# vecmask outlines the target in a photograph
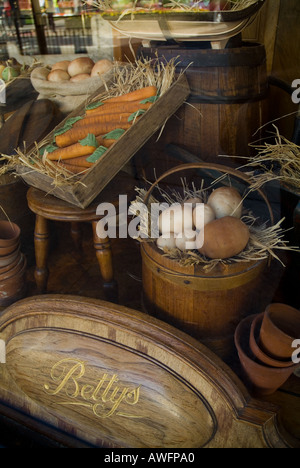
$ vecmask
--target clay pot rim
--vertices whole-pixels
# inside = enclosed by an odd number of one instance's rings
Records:
[[[0,282],[8,281],[10,278],[19,276],[22,271],[24,270],[24,266],[27,264],[26,259],[24,255],[22,254],[21,253],[19,260],[15,266],[10,270],[3,274],[3,276],[0,275]]]
[[[20,252],[20,247],[18,247],[14,252],[6,256],[0,257],[0,267],[2,266],[6,266],[10,263],[14,261],[17,256],[18,258],[18,256]],[[2,262],[5,260],[5,261],[3,264]]]
[[[284,307],[285,309],[289,309],[293,311],[299,312],[299,317],[300,315],[300,311],[299,311],[293,307],[283,303],[270,303],[266,308],[264,313],[268,318],[270,325],[275,328],[277,332],[281,334],[283,338],[289,340],[295,340],[300,338],[296,336],[292,336],[288,334],[280,328],[275,324],[270,316],[270,308],[276,306]]]
[[[264,313],[260,313],[255,316],[251,323],[249,341],[251,351],[260,362],[265,365],[269,367],[282,368],[286,368],[291,367],[295,365],[292,360],[277,360],[273,358],[264,352],[260,347],[255,336],[255,328],[257,324],[263,320]],[[264,358],[267,361],[263,361]]]
[[[8,255],[12,253],[18,249],[20,242],[19,244],[19,241],[13,244],[9,245],[8,245],[4,247],[0,246],[0,259],[7,256]]]
[[[0,266],[0,276],[4,273],[5,273],[9,270],[13,268],[19,261],[19,257],[17,255],[16,258],[10,263],[4,266]]]
[[[16,224],[10,221],[2,220],[0,220],[0,232],[1,230],[1,226],[3,226],[12,231],[12,229],[15,233],[13,237],[3,238],[1,238],[1,232],[0,235],[0,247],[4,247],[7,246],[12,243],[16,242],[20,237],[21,231],[20,227]]]
[[[252,322],[257,314],[246,317],[241,321],[236,328],[234,335],[234,339],[238,352],[242,354],[243,358],[252,365],[255,365],[259,371],[263,371],[266,372],[270,371],[276,374],[281,374],[286,371],[287,372],[292,370],[292,368],[296,369],[300,364],[294,364],[291,366],[284,368],[278,368],[272,367],[259,363],[252,358],[246,350],[245,352],[244,346],[240,342],[238,338],[240,334],[240,331],[245,323],[249,322],[250,326],[249,327],[249,333],[250,331],[250,327]],[[246,339],[247,342],[247,336]],[[249,336],[248,339],[249,342]]]
[[[10,260],[14,258],[16,254],[17,256],[19,251],[20,253],[20,246],[18,245],[16,249],[10,254],[8,255],[4,255],[0,256],[0,267],[7,265],[6,263],[3,265],[2,266],[2,261],[5,260]]]

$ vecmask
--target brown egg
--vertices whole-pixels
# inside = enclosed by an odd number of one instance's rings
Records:
[[[238,254],[246,248],[250,235],[248,227],[239,219],[231,216],[227,216],[208,223],[204,228],[204,239],[203,246],[199,250],[200,253],[211,259],[224,259],[232,257]]]

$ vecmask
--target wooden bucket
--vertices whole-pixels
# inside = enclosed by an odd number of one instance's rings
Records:
[[[169,143],[178,145],[205,161],[220,163],[218,156],[224,154],[232,156],[250,156],[249,142],[262,139],[263,131],[259,130],[266,121],[268,86],[268,81],[266,65],[266,53],[264,45],[252,43],[241,43],[241,47],[234,47],[217,50],[208,48],[200,48],[199,44],[188,45],[184,44],[165,45],[161,44],[140,48],[140,55],[149,59],[153,58],[163,63],[173,59],[178,73],[185,72],[191,91],[187,104],[182,105],[179,113],[168,121],[160,138],[159,142],[162,146]],[[169,169],[164,164],[165,156],[160,159],[165,171]],[[152,159],[151,165],[156,166]]]
[[[252,261],[219,266],[208,272],[198,265],[190,266],[184,266],[166,256],[156,247],[155,243],[144,242],[141,246],[142,265],[143,305],[146,312],[184,331],[199,340],[225,360],[231,357],[234,351],[234,331],[241,319],[249,314],[261,312],[268,302],[262,305],[260,294],[262,276],[269,260]],[[248,177],[236,170],[224,166],[204,163],[197,164],[186,164],[173,168],[157,179],[145,196],[145,204],[147,204],[153,189],[168,176],[187,169],[210,169],[228,173],[244,181],[249,183]],[[260,196],[267,207],[273,225],[273,219],[272,208],[263,192],[258,190]]]

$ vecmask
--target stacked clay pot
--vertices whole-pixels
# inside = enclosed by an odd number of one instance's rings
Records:
[[[25,276],[26,270],[26,260],[24,256],[21,252],[20,243],[20,229],[18,225],[9,221],[0,221],[0,307],[4,307],[9,305],[19,299],[24,297],[26,289],[26,280]]]
[[[300,311],[284,304],[275,303],[269,305],[263,313],[250,316],[241,321],[236,330],[235,335],[235,343],[243,371],[247,381],[251,386],[254,393],[259,396],[272,394],[285,383],[288,378],[299,368],[300,349],[297,355],[297,347],[300,348]]]

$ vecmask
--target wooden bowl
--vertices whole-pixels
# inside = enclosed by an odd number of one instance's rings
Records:
[[[289,360],[278,360],[274,359],[264,352],[260,347],[258,343],[259,339],[259,335],[264,313],[262,313],[255,316],[251,324],[249,342],[250,348],[255,357],[263,364],[273,367],[281,368],[282,367],[289,367],[293,365],[293,361]]]
[[[274,303],[267,307],[264,314],[259,337],[259,344],[262,350],[272,358],[282,360],[290,359],[294,350],[293,345],[293,341],[300,338],[300,311],[286,304]]]
[[[19,241],[20,237],[20,229],[18,225],[9,221],[2,220],[1,222],[0,220],[0,248],[3,248],[14,245],[16,246]]]
[[[276,390],[282,386],[299,365],[300,364],[295,364],[289,367],[281,368],[277,368],[258,363],[252,353],[249,346],[249,341],[251,325],[256,315],[251,315],[240,322],[236,329],[234,337],[235,343],[238,353],[239,358],[245,377],[247,384],[250,386],[253,393],[258,396],[273,394]]]

